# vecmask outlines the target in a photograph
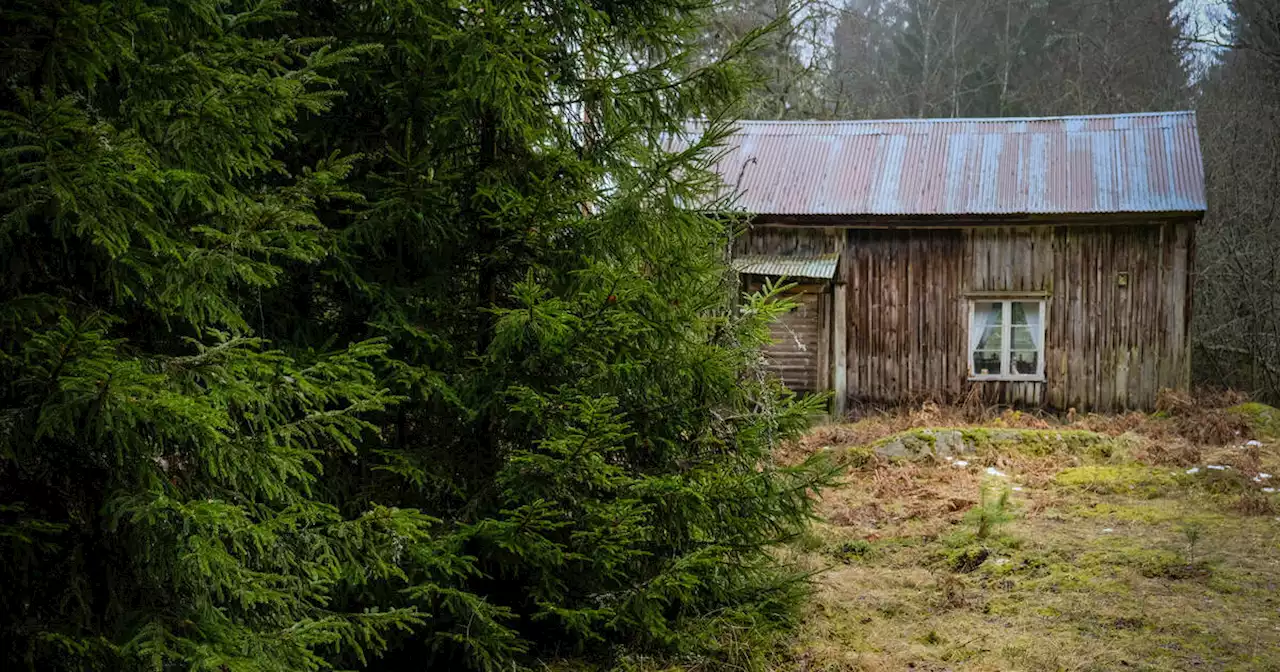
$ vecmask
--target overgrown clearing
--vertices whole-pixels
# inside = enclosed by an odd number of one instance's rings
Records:
[[[791,650],[792,665],[802,670],[1097,670],[1280,670],[1280,495],[1276,494],[1280,457],[1266,407],[1252,406],[1204,411],[1186,408],[1160,416],[1086,417],[1068,422],[1013,413],[971,424],[957,411],[936,408],[879,416],[851,425],[829,425],[814,430],[796,452],[834,451],[849,464],[845,484],[825,494],[820,507],[822,518],[793,548],[800,561],[824,573]],[[916,457],[886,458],[870,449],[897,453],[904,435],[933,448]],[[919,431],[940,426],[956,431]]]

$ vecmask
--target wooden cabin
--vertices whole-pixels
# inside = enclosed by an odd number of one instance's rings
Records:
[[[775,326],[775,342],[765,355],[785,383],[802,392],[833,390],[837,414],[850,402],[958,401],[974,393],[989,403],[1087,410],[1151,409],[1161,389],[1187,390],[1190,378],[1190,326],[1195,226],[1206,211],[1203,170],[1194,112],[1072,117],[828,122],[743,122],[716,167],[751,224],[735,244],[732,261],[748,287],[780,276],[791,280],[800,307]]]

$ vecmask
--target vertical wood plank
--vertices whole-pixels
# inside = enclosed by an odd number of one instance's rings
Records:
[[[845,415],[848,396],[847,375],[847,358],[850,349],[847,338],[847,309],[846,284],[842,276],[833,289],[832,341],[836,344],[833,354],[833,415],[840,420]]]
[[[1194,279],[1196,272],[1195,264],[1196,254],[1196,237],[1197,225],[1195,221],[1184,223],[1185,229],[1186,248],[1185,253],[1187,261],[1187,278],[1182,288],[1184,309],[1184,320],[1182,325],[1182,347],[1181,352],[1182,362],[1177,383],[1178,389],[1191,389],[1192,346],[1190,334],[1192,316],[1194,315]]]
[[[818,313],[819,319],[818,350],[816,354],[816,388],[821,391],[831,391],[831,376],[832,364],[831,360],[832,342],[832,307],[833,291],[831,287],[824,287],[818,297]]]
[[[1070,406],[1083,407],[1085,402],[1084,387],[1088,381],[1087,377],[1088,373],[1084,366],[1085,346],[1084,340],[1086,316],[1084,312],[1083,271],[1085,264],[1085,254],[1080,237],[1074,229],[1068,228],[1066,234],[1070,243],[1070,259],[1071,269],[1068,289],[1071,303],[1070,308],[1071,330],[1068,346],[1070,353],[1067,378],[1070,389],[1068,396]]]

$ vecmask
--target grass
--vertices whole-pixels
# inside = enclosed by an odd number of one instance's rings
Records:
[[[1268,425],[1256,421],[1263,445],[1244,447],[1250,430],[1224,420],[1214,444],[1202,441],[1213,421],[1194,421],[1185,405],[1159,415],[1075,418],[1068,422],[1024,415],[973,420],[943,409],[877,415],[859,424],[821,427],[795,450],[840,449],[853,456],[844,485],[823,495],[821,520],[788,552],[821,573],[819,587],[790,646],[789,669],[802,670],[1280,670],[1280,495],[1261,491],[1271,482],[1258,473],[1280,473],[1280,455]],[[999,446],[974,445],[963,466],[925,451],[913,459],[885,459],[864,449],[889,436],[931,427],[963,427],[968,436],[981,436],[981,430],[1017,427],[1040,431],[1088,431],[1123,440],[1114,451],[1089,438],[1050,450],[1032,434],[1023,451],[1002,432]],[[1270,411],[1250,406],[1249,418],[1270,420]],[[1005,476],[989,476],[988,466]]]

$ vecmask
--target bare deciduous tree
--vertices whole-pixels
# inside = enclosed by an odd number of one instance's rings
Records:
[[[1209,190],[1209,211],[1198,235],[1196,308],[1193,325],[1196,378],[1202,383],[1243,388],[1266,400],[1280,399],[1280,7],[1263,0],[1236,0],[1214,21],[1197,27],[1190,39],[1222,50],[1217,61],[1205,73],[1199,109]]]

